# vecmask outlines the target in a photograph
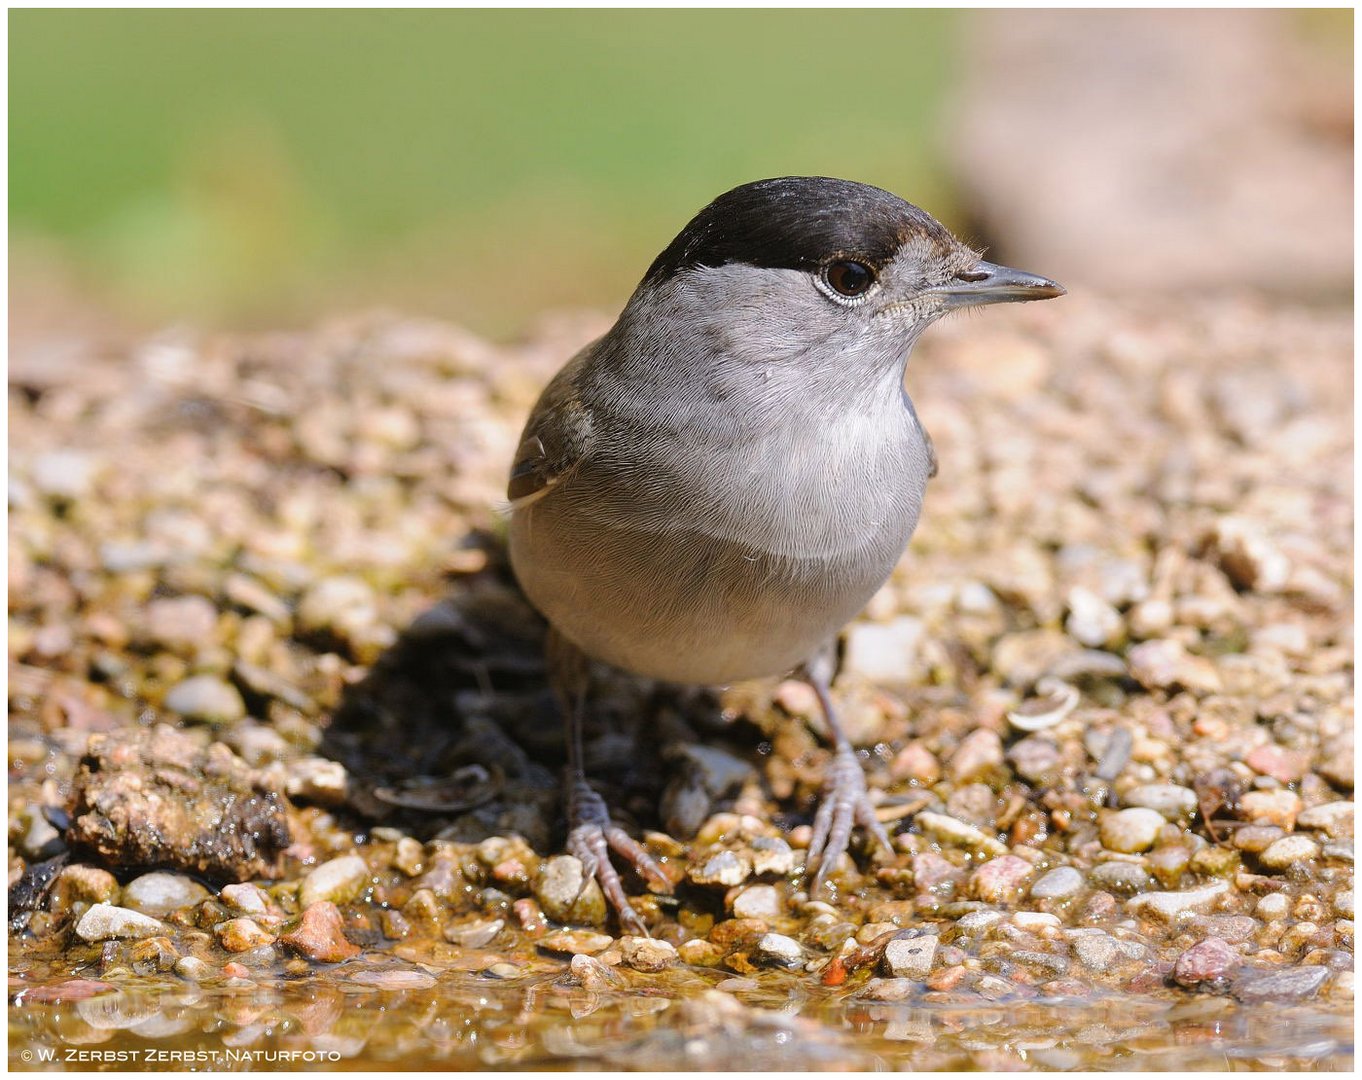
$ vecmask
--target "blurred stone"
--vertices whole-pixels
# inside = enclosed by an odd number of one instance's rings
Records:
[[[1158,811],[1144,808],[1132,808],[1107,814],[1102,818],[1100,832],[1103,845],[1110,850],[1126,853],[1133,853],[1145,851],[1152,847],[1166,821]]]
[[[803,963],[804,957],[803,949],[797,942],[786,936],[775,933],[768,933],[759,939],[754,950],[755,956],[767,965],[782,967],[795,967]]]
[[[1347,225],[1351,220],[1350,76],[1343,49],[1333,56],[1300,33],[1290,13],[1277,11],[1106,10],[1076,13],[1017,11],[976,19],[963,84],[967,94],[950,142],[974,215],[1005,256],[1021,259],[1068,284],[1089,283],[1113,290],[1166,290],[1170,295],[1236,286],[1285,292],[1307,299],[1342,294],[1350,287],[1352,267]],[[1340,118],[1336,127],[1321,128],[1315,117],[1322,106]],[[1071,140],[1060,133],[1088,131],[1084,140]],[[1123,251],[1119,266],[1101,253]],[[1031,106],[1036,100],[1051,103],[1039,113]]]
[[[875,684],[894,685],[917,682],[923,675],[917,658],[926,631],[921,621],[910,617],[902,617],[885,624],[867,623],[853,623],[846,634],[846,649],[843,670]]]
[[[71,826],[65,835],[73,848],[95,852],[103,861],[126,867],[161,866],[236,881],[276,874],[278,857],[291,841],[280,798],[220,742],[205,749],[188,736],[162,724],[149,729],[127,729],[91,736],[73,783]]]
[[[886,945],[883,956],[883,964],[887,973],[896,978],[925,979],[931,972],[939,944],[939,939],[935,935],[925,934],[920,936],[893,939]]]
[[[1309,837],[1301,835],[1282,837],[1270,845],[1258,856],[1262,865],[1270,869],[1283,870],[1297,863],[1310,862],[1320,855],[1319,845]]]
[[[547,917],[559,923],[580,923],[592,926],[604,925],[606,917],[606,902],[598,884],[593,879],[586,879],[581,862],[572,855],[558,855],[544,861],[534,885],[535,895]]]
[[[343,903],[360,895],[369,883],[370,871],[365,861],[357,855],[346,855],[327,861],[309,872],[302,882],[299,892],[299,903],[304,909],[309,908],[320,901]]]
[[[339,909],[330,900],[319,900],[304,908],[298,927],[278,939],[279,943],[309,959],[325,963],[336,963],[358,955],[359,948],[347,940],[343,933],[343,922]]]
[[[213,675],[193,676],[177,684],[167,693],[163,703],[165,708],[188,719],[213,724],[229,724],[241,719],[246,713],[245,706],[238,689]]]
[[[677,950],[670,943],[652,938],[625,936],[619,941],[624,963],[635,970],[647,972],[657,972],[663,970],[677,960]]]
[[[1183,952],[1175,963],[1172,976],[1177,983],[1186,987],[1195,987],[1205,983],[1217,982],[1227,979],[1242,962],[1240,954],[1224,941],[1216,938],[1208,938]]]
[[[208,890],[188,876],[163,872],[152,872],[133,879],[124,887],[122,901],[126,907],[157,918],[163,917],[174,911],[194,906],[210,896]]]
[[[1074,867],[1056,867],[1044,873],[1030,887],[1030,896],[1035,899],[1046,899],[1059,900],[1068,899],[1080,893],[1085,885],[1082,874]]]
[[[97,942],[112,939],[141,938],[164,933],[164,927],[157,920],[133,911],[106,903],[96,903],[82,916],[75,928],[76,935],[86,942]]]
[[[1019,899],[1024,893],[1024,887],[1035,872],[1031,864],[1015,856],[1003,855],[982,864],[970,877],[971,892],[979,899],[992,903],[1011,903]]]

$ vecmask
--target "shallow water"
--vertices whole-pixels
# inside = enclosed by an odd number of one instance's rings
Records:
[[[780,973],[736,980],[716,972],[672,971],[652,985],[597,990],[575,985],[561,966],[508,982],[465,972],[444,971],[433,986],[395,991],[378,989],[347,977],[377,970],[368,964],[287,980],[201,988],[176,981],[130,979],[126,987],[74,1002],[44,1003],[11,986],[10,1059],[14,1067],[36,1069],[361,1069],[836,1070],[1351,1070],[1353,1024],[1346,1008],[1245,1006],[1224,998],[1164,996],[981,1001],[966,1005],[928,1002],[876,1003],[856,999],[857,991],[811,989],[806,981]],[[377,968],[423,982],[422,968]]]

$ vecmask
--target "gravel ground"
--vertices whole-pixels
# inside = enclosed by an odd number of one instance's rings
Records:
[[[1225,1066],[1347,1068],[1352,1053],[1352,315],[1231,297],[1158,306],[1074,295],[1056,303],[943,324],[918,348],[908,383],[941,459],[918,532],[898,572],[847,633],[837,692],[898,854],[878,865],[856,848],[823,901],[808,898],[798,872],[827,752],[808,690],[790,681],[684,693],[601,671],[586,756],[603,792],[678,883],[675,897],[640,897],[652,939],[623,937],[560,844],[560,738],[539,655],[543,626],[515,592],[501,545],[505,471],[526,409],[562,359],[609,324],[593,314],[544,322],[525,344],[493,346],[451,326],[385,315],[340,319],[309,332],[205,339],[172,334],[116,350],[87,341],[16,349],[11,357],[9,855],[11,1046],[116,1053],[314,1052],[401,1066],[1104,1068]]]

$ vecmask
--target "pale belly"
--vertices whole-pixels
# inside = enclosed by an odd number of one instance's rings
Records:
[[[845,544],[807,554],[772,554],[761,547],[671,528],[634,528],[610,524],[556,493],[516,511],[510,525],[510,556],[518,579],[527,596],[560,633],[593,658],[646,677],[681,683],[716,685],[786,673],[808,659],[862,609],[892,571],[916,523],[922,487],[911,475],[901,478],[911,488],[889,513],[848,523]]]

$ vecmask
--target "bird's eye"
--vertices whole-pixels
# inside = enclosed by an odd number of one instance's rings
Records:
[[[864,294],[875,281],[874,271],[862,263],[854,261],[842,260],[830,264],[825,271],[825,278],[829,286],[837,293],[846,297],[856,297]]]

